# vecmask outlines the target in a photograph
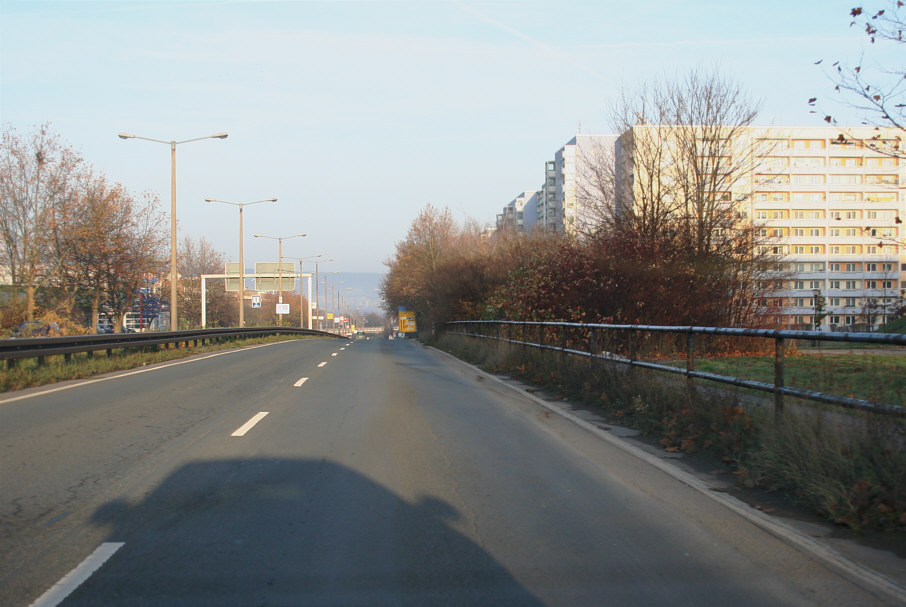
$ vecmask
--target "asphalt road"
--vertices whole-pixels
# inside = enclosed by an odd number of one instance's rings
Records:
[[[0,396],[0,605],[552,605],[722,605],[743,606],[890,605],[892,599],[806,555],[713,500],[451,358],[406,340],[300,340],[193,358],[102,378]]]

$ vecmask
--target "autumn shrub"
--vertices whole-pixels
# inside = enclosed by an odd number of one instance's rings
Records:
[[[844,414],[821,408],[810,408],[787,413],[780,424],[774,426],[750,456],[741,472],[750,483],[786,493],[802,504],[824,515],[835,522],[855,529],[870,528],[888,530],[906,530],[906,427],[901,420],[850,413]]]

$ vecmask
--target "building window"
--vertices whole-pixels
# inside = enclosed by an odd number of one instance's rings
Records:
[[[847,272],[855,272],[859,270],[859,268],[858,264],[852,263],[846,263],[844,267],[844,271]]]

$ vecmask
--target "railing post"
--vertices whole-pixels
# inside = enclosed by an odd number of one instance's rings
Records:
[[[690,329],[687,334],[687,359],[686,363],[687,375],[687,386],[691,389],[693,385],[693,377],[688,373],[694,371],[695,364],[694,361],[694,334]]]
[[[597,338],[596,327],[589,327],[589,352],[593,358],[596,354]]]
[[[784,364],[785,340],[780,336],[775,339],[774,381],[774,411],[775,423],[781,422],[784,407],[783,396],[781,390],[784,386]]]
[[[513,327],[512,323],[511,323],[507,325],[507,328],[508,340],[511,344],[513,341]]]
[[[545,349],[544,348],[544,326],[543,322],[539,324],[539,338],[538,342],[541,350]]]

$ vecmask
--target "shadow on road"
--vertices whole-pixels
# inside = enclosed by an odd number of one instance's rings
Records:
[[[412,504],[345,466],[323,461],[267,459],[199,461],[180,468],[142,502],[134,505],[117,500],[95,512],[94,522],[110,527],[109,541],[126,544],[66,601],[64,605],[536,605],[541,604],[486,552],[452,527],[459,514],[445,502],[427,496]]]

